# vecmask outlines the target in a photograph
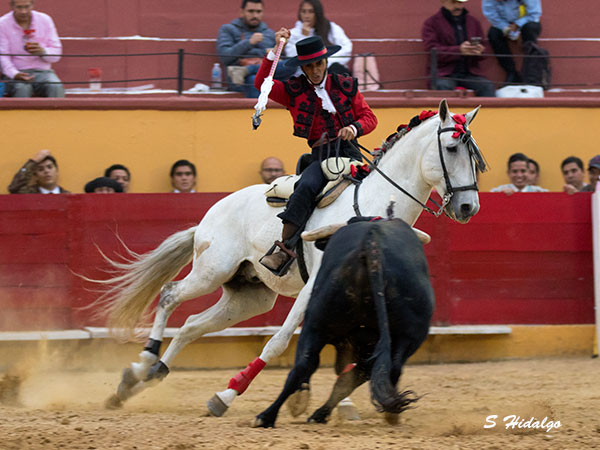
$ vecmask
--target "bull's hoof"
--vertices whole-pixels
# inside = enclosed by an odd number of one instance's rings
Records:
[[[257,416],[254,421],[252,425],[253,428],[259,428],[257,427],[268,428],[273,428],[275,424],[275,420],[270,420],[261,414],[261,415]]]
[[[107,409],[112,410],[120,409],[123,405],[123,403],[119,397],[115,394],[113,394],[106,400],[104,405],[106,410]]]
[[[211,415],[216,417],[220,417],[224,415],[228,408],[228,407],[221,399],[216,393],[207,403],[208,410]]]
[[[303,383],[300,388],[289,397],[286,402],[288,409],[290,413],[293,417],[297,417],[302,414],[307,410],[310,398],[310,387],[308,383]]]
[[[327,410],[322,408],[320,408],[314,412],[307,420],[308,423],[313,423],[326,424],[328,421],[330,415],[330,411]]]
[[[339,403],[337,408],[339,417],[344,420],[360,420],[360,416],[357,409],[354,405],[350,399],[344,399]]]
[[[384,412],[384,418],[386,422],[390,425],[397,425],[399,422],[400,414],[396,413],[390,413],[386,412],[385,414]]]

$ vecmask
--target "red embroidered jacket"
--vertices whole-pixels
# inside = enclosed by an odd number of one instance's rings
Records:
[[[269,98],[286,107],[290,112],[294,121],[294,135],[305,138],[311,143],[321,138],[322,134],[326,132],[329,138],[335,138],[339,130],[345,126],[354,125],[357,131],[357,137],[370,133],[377,126],[377,119],[359,91],[357,80],[351,77],[334,74],[328,74],[325,87],[338,114],[334,115],[323,109],[321,100],[316,94],[313,87],[304,76],[294,77],[285,82],[275,80]],[[268,76],[273,62],[265,57],[255,78],[255,86],[260,90],[263,80]]]

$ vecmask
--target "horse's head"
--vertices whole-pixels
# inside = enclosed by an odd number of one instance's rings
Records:
[[[444,210],[449,217],[461,223],[467,223],[479,210],[479,203],[477,183],[477,170],[486,171],[486,163],[468,129],[468,125],[472,122],[478,112],[479,107],[464,115],[454,115],[449,110],[445,99],[439,104],[439,124],[437,132],[437,144],[431,146],[424,156],[422,170],[427,181],[434,187],[444,200]]]

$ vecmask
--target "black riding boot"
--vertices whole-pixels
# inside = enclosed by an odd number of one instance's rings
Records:
[[[284,275],[284,273],[279,273],[281,268],[292,258],[295,257],[292,251],[288,246],[289,245],[288,241],[295,235],[299,227],[292,223],[287,222],[283,224],[282,241],[275,241],[275,244],[278,248],[272,253],[262,257],[259,262],[270,270],[278,275]]]

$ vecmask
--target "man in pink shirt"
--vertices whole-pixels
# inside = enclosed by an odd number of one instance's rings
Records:
[[[33,10],[34,0],[10,0],[12,11],[0,17],[0,67],[5,76],[16,81],[7,83],[8,96],[17,97],[29,97],[33,96],[48,97],[64,97],[64,88],[60,80],[51,68],[51,64],[58,61],[62,52],[62,46],[53,21],[49,15]]]

